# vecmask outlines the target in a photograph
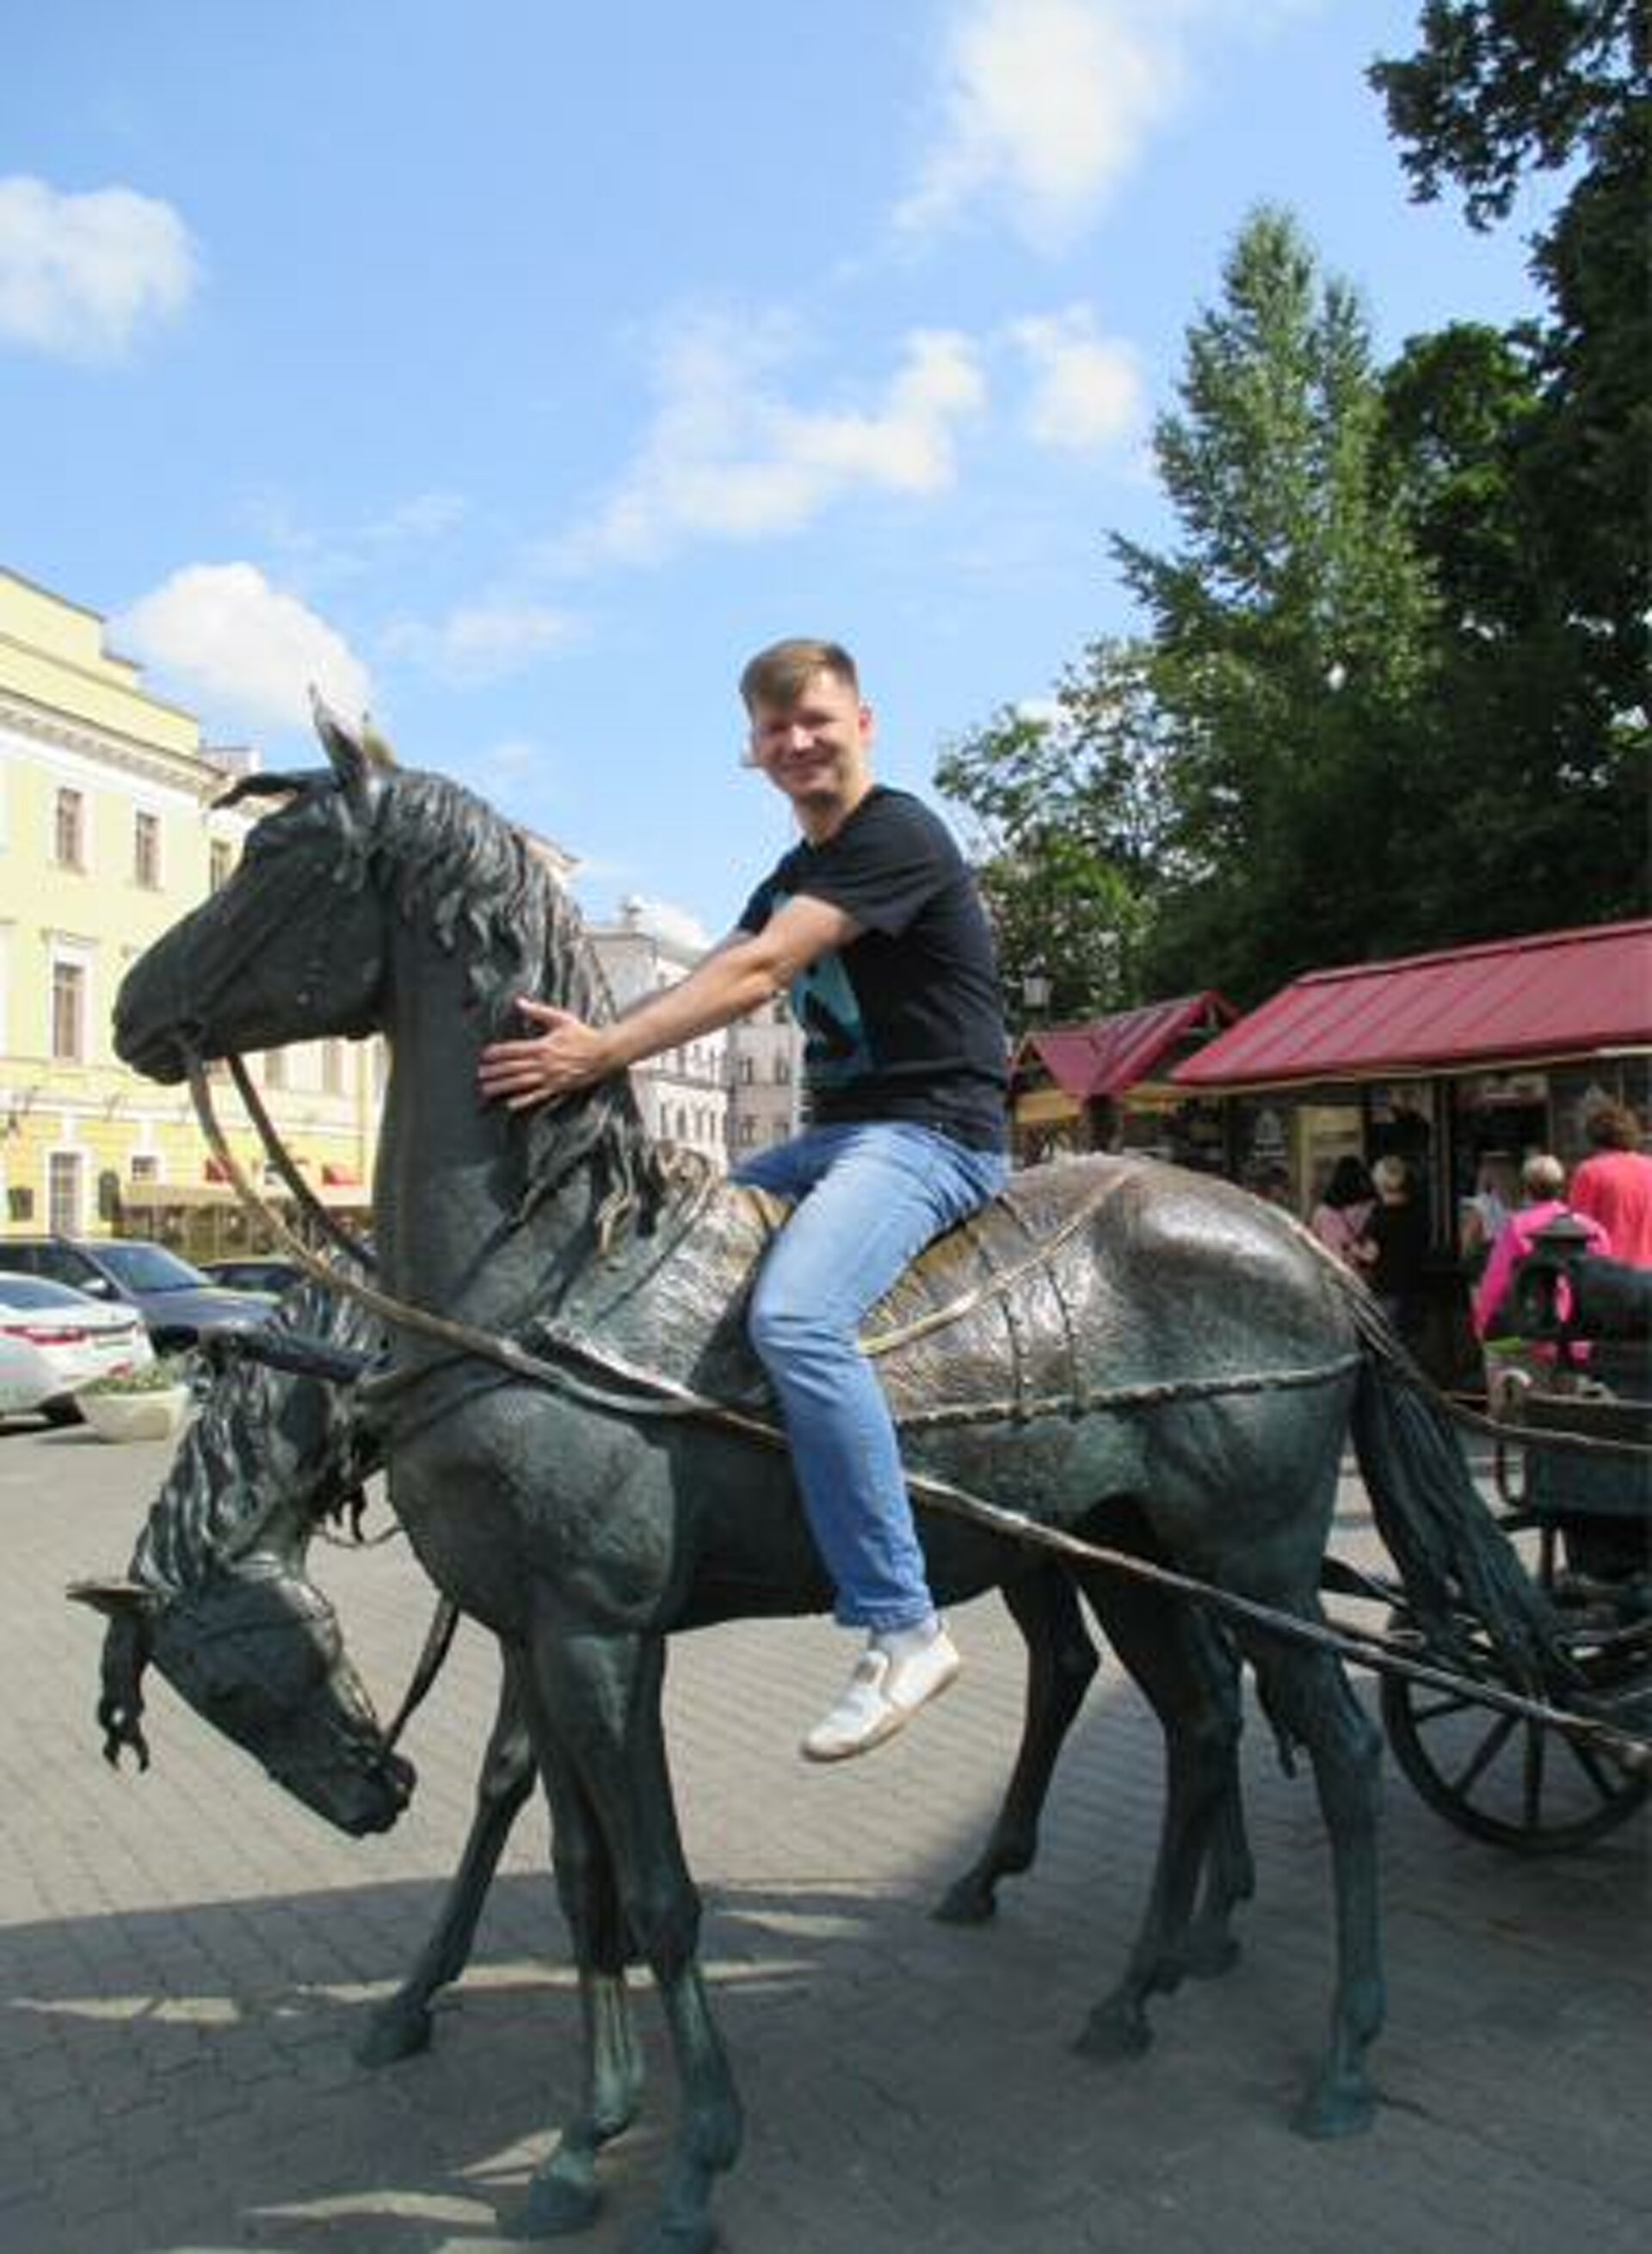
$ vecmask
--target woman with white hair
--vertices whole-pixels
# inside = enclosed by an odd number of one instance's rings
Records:
[[[1415,1193],[1410,1170],[1403,1158],[1391,1152],[1378,1158],[1370,1169],[1376,1198],[1367,1222],[1364,1242],[1355,1250],[1355,1257],[1364,1264],[1367,1280],[1391,1322],[1403,1336],[1413,1336],[1421,1326],[1424,1270],[1428,1250],[1428,1222],[1425,1209]]]
[[[1474,1295],[1471,1314],[1476,1335],[1483,1340],[1490,1335],[1502,1315],[1519,1265],[1531,1250],[1536,1237],[1552,1222],[1572,1212],[1564,1199],[1565,1176],[1562,1162],[1549,1153],[1529,1154],[1522,1166],[1522,1204],[1500,1230]],[[1598,1222],[1580,1214],[1572,1214],[1589,1233],[1589,1252],[1610,1256],[1612,1248],[1607,1232]]]

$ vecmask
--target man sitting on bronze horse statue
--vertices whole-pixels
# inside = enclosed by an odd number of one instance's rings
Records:
[[[797,1202],[766,1261],[752,1298],[749,1334],[781,1404],[796,1476],[815,1541],[836,1589],[836,1618],[870,1634],[844,1694],[802,1742],[807,1759],[840,1760],[883,1743],[956,1677],[962,1662],[930,1596],[891,1410],[858,1337],[863,1319],[928,1242],[990,1201],[1005,1180],[1006,1037],[991,935],[974,878],[942,822],[915,798],[873,780],[874,722],[849,652],[829,641],[791,639],[754,656],[739,682],[750,724],[748,757],[789,800],[803,836],[749,899],[736,928],[688,977],[603,1026],[531,999],[520,1005],[536,1032],[487,1047],[479,1068],[483,1093],[520,1110],[570,1093],[738,1019],[787,990],[806,1034],[804,1080],[809,1124],[801,1135],[742,1164],[732,1179]]]

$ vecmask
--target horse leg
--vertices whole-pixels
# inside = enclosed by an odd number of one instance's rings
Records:
[[[506,1653],[498,1707],[477,1785],[475,1810],[463,1854],[432,1932],[401,1986],[374,2010],[354,2052],[359,2064],[381,2067],[427,2048],[432,2035],[431,2000],[439,1990],[458,1978],[469,1959],[480,1914],[510,1830],[533,1788],[536,1761],[510,1654]]]
[[[555,2152],[536,2173],[511,2235],[528,2238],[567,2234],[584,2229],[595,2218],[602,2202],[596,2173],[597,2155],[634,2122],[640,2104],[643,2068],[632,2023],[626,1972],[627,1942],[611,1855],[593,1806],[561,1742],[545,1725],[530,1685],[518,1676],[518,1688],[532,1720],[533,1740],[551,1810],[555,1873],[578,1970],[583,2028],[585,2082],[581,2110],[563,2127]]]
[[[1093,2010],[1075,2047],[1087,2055],[1107,2058],[1140,2054],[1152,2040],[1145,2005],[1152,1993],[1172,1992],[1189,1969],[1194,1904],[1212,1836],[1224,1827],[1230,1845],[1236,1822],[1242,1842],[1236,1750],[1241,1721],[1236,1664],[1215,1666],[1208,1634],[1179,1600],[1149,1586],[1101,1574],[1086,1574],[1082,1582],[1109,1641],[1147,1698],[1165,1732],[1166,1788],[1159,1844],[1145,1914],[1119,1983]],[[1226,1933],[1208,1928],[1200,1935],[1201,1962],[1233,1954],[1219,1947]],[[1232,1872],[1224,1884],[1232,1901],[1239,1872]]]
[[[1332,1656],[1257,1635],[1245,1641],[1266,1711],[1283,1738],[1306,1746],[1312,1764],[1317,1792],[1330,1841],[1336,1914],[1336,1976],[1327,2054],[1295,2117],[1295,2125],[1306,2136],[1326,2138],[1355,2133],[1368,2125],[1376,2105],[1364,2057],[1382,2025],[1384,2011],[1376,1847],[1381,1769],[1381,1735],[1354,1696],[1341,1663]],[[1306,1617],[1320,1618],[1317,1600],[1291,1606]]]
[[[717,2237],[709,2207],[715,2177],[732,2166],[741,2140],[742,2113],[727,2059],[711,2014],[697,1957],[701,1905],[682,1853],[665,1749],[661,1704],[665,1652],[662,1636],[593,1632],[567,1621],[547,1592],[539,1591],[531,1655],[538,1706],[555,1732],[558,1754],[573,1769],[605,1842],[618,1891],[609,1939],[618,1951],[627,1933],[655,1978],[670,2034],[682,2098],[664,2199],[636,2254],[708,2254]]]
[[[1236,1745],[1242,1725],[1242,1690],[1239,1660],[1231,1644],[1206,1614],[1188,1608],[1186,1617],[1191,1642],[1206,1676],[1211,1703],[1231,1715],[1235,1751],[1211,1815],[1200,1901],[1186,1936],[1183,1956],[1189,1978],[1215,1978],[1234,1967],[1241,1947],[1232,1930],[1233,1913],[1255,1893],[1255,1867],[1245,1824]]]
[[[965,1924],[985,1922],[997,1912],[996,1888],[1000,1878],[1026,1872],[1036,1854],[1040,1820],[1060,1749],[1099,1667],[1098,1656],[1086,1628],[1072,1581],[1063,1570],[1047,1565],[1004,1585],[1002,1593],[1026,1644],[1027,1671],[1022,1738],[1011,1780],[987,1842],[976,1861],[952,1884],[933,1913],[942,1922]]]

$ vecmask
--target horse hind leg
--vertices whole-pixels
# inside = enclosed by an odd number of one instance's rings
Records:
[[[1158,1847],[1144,1915],[1121,1979],[1092,2011],[1075,2047],[1086,2055],[1106,2058],[1138,2055],[1150,2046],[1152,2031],[1146,2007],[1152,1994],[1171,1992],[1188,1972],[1222,1970],[1237,1955],[1226,1922],[1233,1908],[1250,1891],[1250,1865],[1242,1823],[1236,1750],[1241,1722],[1237,1662],[1181,1602],[1152,1588],[1105,1575],[1087,1575],[1083,1583],[1107,1637],[1152,1706],[1164,1733],[1166,1792]],[[1196,1928],[1194,1914],[1200,1882],[1214,1851],[1223,1859],[1208,1877],[1206,1908]]]
[[[1257,1634],[1245,1641],[1266,1711],[1285,1740],[1302,1745],[1309,1754],[1330,1844],[1335,1908],[1336,1970],[1327,2050],[1294,2118],[1303,2134],[1321,2139],[1357,2133],[1369,2124],[1376,2104],[1365,2058],[1384,2015],[1377,1863],[1377,1830],[1382,1760],[1380,1734],[1353,1694],[1344,1667],[1334,1656]],[[1317,1601],[1298,1607],[1306,1616],[1320,1618]]]
[[[1235,1911],[1255,1894],[1255,1866],[1245,1822],[1236,1747],[1242,1720],[1240,1664],[1232,1644],[1208,1614],[1191,1610],[1186,1614],[1190,1638],[1205,1673],[1211,1703],[1230,1723],[1234,1755],[1225,1762],[1222,1783],[1211,1814],[1198,1908],[1188,1930],[1184,1951],[1186,1972],[1193,1978],[1215,1978],[1230,1970],[1238,1960],[1241,1946],[1232,1928]]]
[[[995,1916],[998,1880],[1029,1870],[1036,1854],[1040,1819],[1057,1757],[1100,1665],[1070,1578],[1060,1568],[1043,1564],[1024,1578],[1005,1584],[1002,1593],[1026,1644],[1027,1671],[1021,1743],[1003,1802],[979,1858],[949,1887],[933,1914],[942,1922],[978,1925]]]
[[[459,1977],[469,1960],[478,1923],[506,1841],[535,1784],[536,1760],[522,1699],[507,1653],[498,1708],[478,1782],[472,1823],[455,1877],[445,1896],[435,1928],[401,1986],[374,2009],[354,2051],[360,2065],[379,2068],[425,2049],[432,2038],[431,2003],[436,1994]]]

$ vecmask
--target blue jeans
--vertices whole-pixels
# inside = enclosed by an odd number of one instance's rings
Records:
[[[799,1201],[765,1258],[752,1298],[749,1334],[780,1400],[799,1486],[814,1538],[836,1591],[836,1617],[844,1625],[888,1631],[919,1624],[933,1611],[892,1416],[873,1367],[858,1349],[861,1320],[931,1239],[988,1201],[1003,1186],[1008,1170],[1003,1154],[968,1150],[928,1128],[897,1121],[821,1126],[739,1165],[732,1179]]]

